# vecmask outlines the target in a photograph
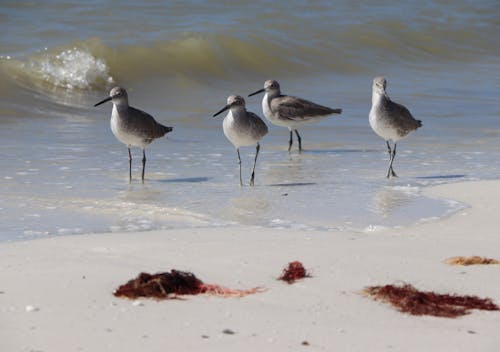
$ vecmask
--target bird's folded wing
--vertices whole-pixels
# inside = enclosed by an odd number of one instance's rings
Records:
[[[165,133],[164,128],[162,128],[162,125],[158,124],[152,116],[145,112],[141,110],[132,107],[128,107],[135,113],[127,115],[135,121],[128,121],[135,127],[136,133],[141,134],[146,138],[157,138],[162,137]]]
[[[319,116],[328,115],[336,112],[332,109],[300,98],[289,96],[283,96],[272,99],[271,104],[271,110],[278,113],[281,118],[288,119],[293,121],[306,120]]]

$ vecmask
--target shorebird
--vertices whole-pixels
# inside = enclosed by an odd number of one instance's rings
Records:
[[[133,146],[142,148],[143,153],[142,164],[142,181],[144,184],[144,177],[146,160],[145,147],[151,143],[155,139],[162,137],[173,130],[173,128],[165,126],[155,121],[153,117],[145,112],[129,106],[127,93],[125,89],[120,87],[114,87],[110,92],[108,97],[94,105],[95,107],[112,100],[113,106],[110,123],[111,129],[114,135],[118,140],[127,145],[128,149],[129,163],[129,183],[132,179],[132,159],[130,147]]]
[[[377,77],[373,79],[372,94],[372,104],[369,116],[370,125],[376,134],[385,140],[387,145],[390,160],[386,178],[397,177],[393,169],[393,164],[396,153],[396,146],[398,141],[404,138],[411,132],[422,126],[422,122],[415,119],[406,107],[400,104],[393,102],[386,93],[386,79],[383,77]],[[395,144],[391,150],[390,139]]]
[[[317,122],[331,114],[340,114],[343,109],[334,109],[314,103],[310,101],[300,98],[281,94],[279,82],[272,80],[267,80],[264,84],[264,88],[248,95],[250,96],[265,92],[262,105],[264,116],[272,123],[279,126],[287,127],[290,132],[288,151],[290,151],[293,143],[293,131],[295,131],[298,140],[299,154],[302,150],[301,137],[297,129],[308,123]]]
[[[227,98],[227,105],[212,116],[215,117],[228,109],[229,111],[223,121],[223,130],[226,137],[236,148],[239,168],[240,187],[242,186],[241,163],[239,148],[242,146],[248,146],[256,144],[256,152],[250,182],[250,186],[254,186],[255,168],[260,148],[259,142],[268,132],[268,128],[261,118],[255,114],[246,110],[245,105],[245,101],[242,96],[232,95]]]

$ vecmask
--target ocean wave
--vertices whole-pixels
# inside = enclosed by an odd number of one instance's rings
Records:
[[[195,80],[214,79],[229,79],[235,75],[242,76],[272,72],[286,72],[290,70],[301,71],[306,66],[294,52],[294,48],[281,43],[257,38],[244,39],[224,34],[185,33],[174,38],[156,42],[146,45],[124,45],[112,48],[106,48],[102,54],[104,59],[110,66],[112,74],[123,79],[142,77],[173,77],[181,75]]]
[[[109,74],[109,69],[103,59],[97,58],[87,51],[81,48],[73,47],[73,48],[64,50],[57,54],[51,53],[47,53],[36,59],[30,61],[21,65],[22,69],[29,72],[33,75],[37,76],[42,80],[55,86],[68,89],[86,89],[104,83],[114,83],[113,79]]]
[[[114,83],[114,79],[109,73],[109,68],[104,59],[96,54],[99,42],[94,40],[77,42],[64,46],[53,48],[46,48],[40,52],[35,53],[27,57],[19,58],[13,58],[9,56],[0,58],[0,62],[2,70],[22,86],[37,88],[44,90],[48,89],[57,88],[68,90],[88,90],[110,85]]]
[[[116,84],[125,84],[150,79],[179,79],[206,82],[258,77],[262,78],[300,76],[315,74],[378,74],[377,70],[386,68],[390,65],[402,68],[416,64],[453,63],[480,60],[486,57],[497,57],[500,48],[491,46],[487,32],[476,36],[477,28],[469,28],[467,24],[459,26],[453,25],[442,28],[431,22],[421,22],[418,27],[396,20],[381,20],[372,18],[363,23],[345,23],[337,28],[322,25],[305,30],[298,27],[277,28],[258,29],[252,34],[229,31],[184,33],[146,43],[133,41],[111,45],[98,38],[70,42],[63,46],[53,47],[20,58],[0,57],[0,65],[3,71],[21,87],[35,90],[48,95],[55,95],[94,90],[104,91]]]
[[[261,40],[245,40],[225,35],[209,35],[193,33],[186,33],[176,38],[143,45],[132,44],[110,47],[97,38],[93,38],[43,50],[21,58],[0,57],[0,76],[5,75],[15,85],[1,84],[0,90],[20,89],[29,91],[31,95],[41,96],[60,104],[78,106],[78,101],[72,98],[97,91],[101,93],[118,84],[129,85],[131,81],[135,84],[152,79],[186,81],[211,82],[215,79],[234,79],[238,77],[258,74],[266,78],[270,72],[283,75],[293,72],[302,72],[307,65],[292,54],[294,49]],[[278,59],[276,52],[284,56]]]

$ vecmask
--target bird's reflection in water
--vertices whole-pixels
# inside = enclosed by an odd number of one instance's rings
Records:
[[[270,204],[267,198],[261,194],[249,194],[243,191],[240,195],[231,199],[227,209],[227,214],[230,220],[249,225],[256,225],[260,224],[269,210]]]
[[[390,217],[394,212],[416,200],[418,197],[418,188],[414,187],[383,187],[380,191],[376,192],[370,205],[370,210],[384,218]]]
[[[314,158],[310,158],[303,155],[294,155],[288,160],[271,162],[267,164],[264,173],[264,180],[266,184],[273,186],[299,186],[316,184],[317,180],[323,178],[325,170],[318,168]]]

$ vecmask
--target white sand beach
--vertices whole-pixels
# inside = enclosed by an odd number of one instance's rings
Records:
[[[406,315],[385,304],[371,300],[359,293],[367,286],[407,282],[422,290],[489,297],[500,304],[500,266],[450,266],[442,262],[447,258],[459,255],[479,255],[500,259],[500,239],[496,217],[500,212],[500,181],[479,181],[438,186],[426,190],[427,195],[458,200],[470,206],[448,218],[403,228],[362,233],[285,230],[251,227],[205,228],[149,232],[98,234],[49,238],[40,240],[0,244],[0,351],[336,351],[498,351],[500,343],[500,312],[474,311],[469,315],[454,319]],[[186,297],[182,300],[157,301],[146,299],[132,301],[113,297],[113,290],[143,271],[153,273],[172,269],[191,271],[204,282],[235,288],[265,287],[267,291],[240,298],[225,298],[202,295]],[[276,280],[287,263],[294,260],[300,260],[313,276],[291,285]]]

